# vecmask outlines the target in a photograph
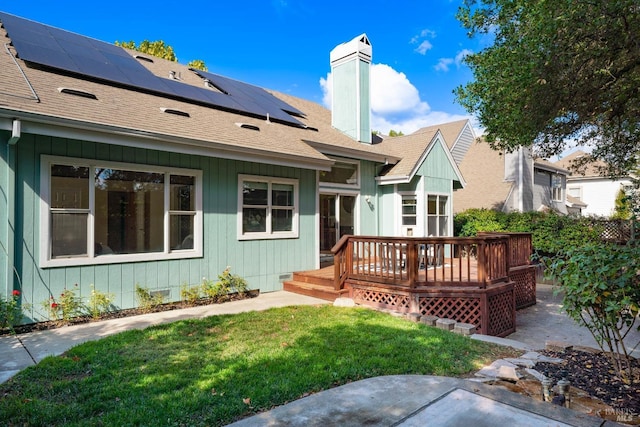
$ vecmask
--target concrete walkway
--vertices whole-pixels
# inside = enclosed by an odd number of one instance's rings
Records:
[[[238,422],[235,426],[358,426],[365,425],[388,426],[411,426],[436,425],[484,427],[492,425],[563,426],[610,426],[618,424],[581,414],[564,408],[538,402],[498,388],[463,379],[428,376],[392,376],[367,379],[324,391]],[[13,336],[0,336],[0,382],[4,382],[21,370],[40,362],[44,357],[59,355],[75,345],[131,329],[142,329],[150,326],[185,319],[260,310],[293,305],[327,304],[326,301],[282,291],[262,294],[255,298],[220,304],[115,319]],[[547,341],[562,341],[577,346],[597,347],[590,334],[560,312],[560,296],[554,296],[551,286],[539,285],[537,305],[517,312],[517,332],[505,339],[478,335],[471,337],[526,350],[544,349]]]

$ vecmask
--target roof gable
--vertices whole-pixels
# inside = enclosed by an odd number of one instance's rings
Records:
[[[454,180],[458,182],[463,188],[466,184],[462,175],[448,148],[440,131],[431,129],[424,130],[410,135],[390,138],[384,142],[393,143],[395,150],[404,154],[401,160],[383,176],[378,178],[380,184],[387,184],[408,183],[417,175],[434,177]]]

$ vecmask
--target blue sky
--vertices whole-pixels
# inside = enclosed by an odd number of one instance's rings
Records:
[[[454,16],[461,1],[437,0],[370,0],[366,2],[324,0],[216,0],[209,2],[185,1],[161,2],[112,0],[108,2],[42,1],[5,1],[2,11],[109,42],[122,41],[162,40],[173,47],[181,63],[196,59],[204,60],[210,71],[253,84],[287,93],[326,105],[326,87],[330,79],[329,52],[337,45],[364,33],[368,36],[373,48],[372,87],[372,128],[387,134],[390,129],[410,133],[421,127],[469,117],[465,110],[454,101],[453,88],[472,80],[472,73],[461,61],[465,54],[482,49],[482,40],[470,40]]]

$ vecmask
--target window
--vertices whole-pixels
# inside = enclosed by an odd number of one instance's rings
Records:
[[[403,196],[402,201],[402,226],[413,226],[417,225],[417,200],[415,196]]]
[[[448,196],[442,195],[428,195],[427,200],[427,236],[449,236],[449,223],[448,200]]]
[[[557,174],[553,174],[551,178],[552,194],[552,200],[555,201],[562,201],[562,176]]]
[[[331,186],[348,187],[352,187],[356,188],[359,187],[359,165],[357,162],[337,160],[332,167],[331,171],[327,172],[320,172],[320,183],[331,184]]]
[[[580,187],[568,187],[567,190],[567,194],[570,196],[580,200],[582,199],[582,188]]]
[[[121,163],[99,162],[43,156],[42,169],[42,233],[41,264],[45,266],[80,265],[191,257],[201,256],[202,248],[201,171],[170,169]]]
[[[242,240],[254,239],[293,238],[298,237],[298,181],[290,179],[240,175],[239,179],[238,216],[238,238]]]

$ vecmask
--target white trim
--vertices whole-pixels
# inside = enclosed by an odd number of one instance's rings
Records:
[[[241,241],[252,240],[278,239],[299,238],[299,180],[297,179],[275,177],[254,175],[238,174],[237,201],[237,239]],[[243,232],[243,194],[242,190],[244,181],[252,181],[268,183],[268,201],[264,208],[267,210],[266,227],[266,232]],[[292,230],[284,232],[275,232],[271,230],[271,212],[272,208],[271,197],[271,185],[275,183],[280,184],[293,185],[293,207]]]
[[[196,258],[203,256],[203,220],[202,203],[203,183],[201,170],[140,164],[46,155],[42,155],[40,163],[40,238],[39,263],[40,268],[109,264],[174,259]],[[99,166],[111,168],[145,172],[161,172],[165,174],[195,176],[194,248],[187,250],[170,250],[168,242],[169,229],[168,224],[168,205],[167,189],[169,185],[169,180],[165,178],[164,247],[163,252],[156,252],[129,254],[119,254],[95,256],[94,247],[95,205],[95,186],[93,169]],[[50,200],[51,196],[50,185],[51,164],[78,165],[89,167],[89,214],[87,228],[88,255],[84,257],[72,257],[51,259],[50,244],[51,239]]]
[[[292,155],[282,151],[278,152],[238,146],[212,140],[197,140],[182,136],[168,135],[144,131],[77,121],[54,117],[9,110],[0,108],[0,129],[11,131],[11,121],[17,117],[22,118],[22,134],[27,133],[81,140],[130,147],[211,157],[251,162],[262,162],[281,166],[319,170],[329,170],[331,162],[328,158],[317,158],[300,155]]]

